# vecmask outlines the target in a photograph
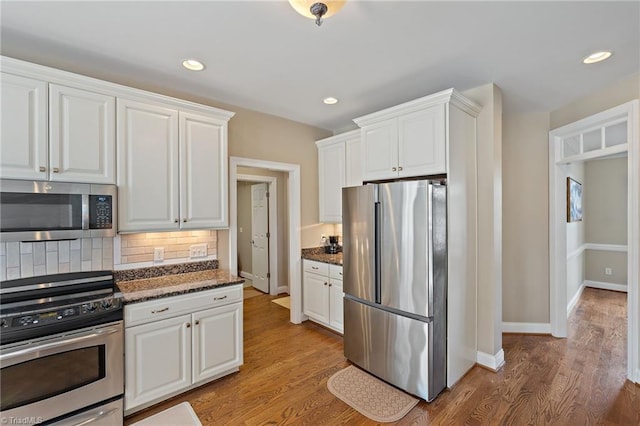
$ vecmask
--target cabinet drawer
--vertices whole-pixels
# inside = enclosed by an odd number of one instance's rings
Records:
[[[342,266],[336,265],[331,264],[330,266],[329,264],[329,277],[341,280],[343,279],[343,270]]]
[[[303,268],[304,272],[308,272],[321,275],[328,276],[329,274],[329,264],[310,260],[303,260]]]
[[[195,311],[229,304],[242,300],[242,285],[232,286],[164,298],[125,306],[124,311],[124,315],[125,327],[130,327],[180,315],[187,313],[191,313]]]

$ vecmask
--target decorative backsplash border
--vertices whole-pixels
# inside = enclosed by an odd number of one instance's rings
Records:
[[[114,270],[114,277],[116,282],[152,278],[161,276],[203,271],[205,270],[218,269],[218,260],[209,260],[207,261],[165,265],[124,270]]]

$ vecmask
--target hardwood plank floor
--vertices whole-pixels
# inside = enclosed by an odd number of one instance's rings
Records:
[[[640,387],[626,380],[626,294],[587,288],[569,321],[569,339],[558,339],[548,336],[505,334],[502,341],[507,364],[497,374],[476,366],[450,390],[446,390],[432,403],[421,402],[397,424],[402,425],[526,425],[640,425]],[[281,424],[335,425],[339,424],[360,425],[376,424],[334,397],[327,389],[326,382],[331,375],[350,364],[343,358],[341,337],[310,322],[300,325],[289,324],[289,310],[270,302],[273,297],[265,295],[246,299],[244,310],[244,363],[239,372],[164,402],[127,418],[127,425],[181,402],[189,401],[204,425],[256,425]]]

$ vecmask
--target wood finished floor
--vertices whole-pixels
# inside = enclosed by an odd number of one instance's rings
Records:
[[[497,374],[476,366],[450,390],[446,390],[432,403],[421,402],[397,424],[402,425],[612,425],[640,425],[640,387],[626,380],[626,294],[587,288],[570,319],[568,339],[558,339],[548,336],[505,334],[502,341],[507,363]],[[270,302],[273,297],[266,295],[246,299],[244,309],[244,364],[238,372],[126,418],[127,425],[184,401],[189,401],[204,425],[256,425],[279,424],[336,425],[369,425],[376,424],[334,397],[327,389],[326,382],[333,373],[349,365],[343,356],[341,337],[309,322],[302,325],[289,324],[289,310]]]

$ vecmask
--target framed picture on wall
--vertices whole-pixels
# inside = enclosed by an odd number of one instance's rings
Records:
[[[582,221],[583,217],[582,208],[582,184],[573,179],[567,176],[567,222],[571,222]]]

